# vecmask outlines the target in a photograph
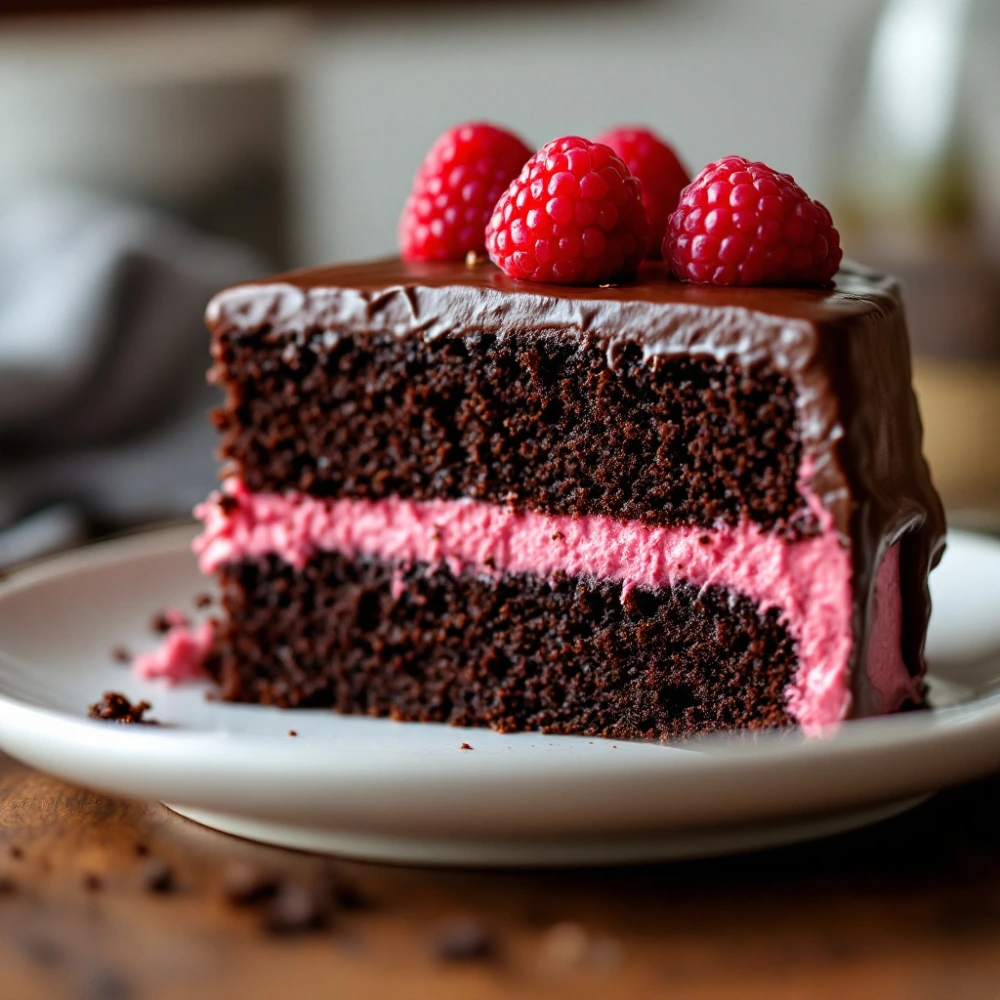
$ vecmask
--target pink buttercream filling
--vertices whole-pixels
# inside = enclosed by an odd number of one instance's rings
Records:
[[[173,684],[204,677],[203,666],[213,640],[213,628],[210,621],[192,627],[183,622],[182,613],[177,623],[172,625],[159,645],[153,650],[138,654],[133,660],[132,669],[139,676],[146,679],[159,678]]]
[[[405,566],[417,562],[446,565],[454,572],[527,572],[546,577],[556,572],[620,581],[628,588],[658,589],[684,582],[698,586],[718,585],[749,597],[764,613],[775,608],[797,644],[799,669],[787,692],[788,711],[806,731],[816,733],[844,719],[850,703],[849,662],[853,642],[850,552],[840,543],[830,515],[802,483],[803,491],[822,531],[792,542],[748,522],[713,527],[649,527],[600,515],[574,517],[521,512],[471,500],[321,499],[302,494],[251,493],[237,480],[224,483],[225,505],[217,493],[195,510],[205,529],[193,545],[203,571],[209,574],[228,562],[274,554],[301,568],[317,550],[338,551],[348,556],[369,555]],[[887,631],[896,630],[894,642],[872,639],[869,654],[898,659],[898,625],[883,621]]]

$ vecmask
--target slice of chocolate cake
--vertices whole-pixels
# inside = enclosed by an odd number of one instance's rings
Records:
[[[842,268],[832,289],[718,288],[672,282],[664,264],[644,264],[634,284],[573,289],[515,281],[490,264],[420,264],[392,261],[307,271],[223,291],[209,307],[216,379],[229,395],[216,417],[227,464],[223,489],[199,510],[206,527],[196,546],[204,571],[222,577],[223,613],[208,666],[227,699],[518,730],[660,739],[725,728],[799,725],[814,733],[849,717],[889,712],[923,703],[923,642],[929,610],[927,576],[942,548],[943,514],[925,465],[899,293],[893,281],[854,266]]]

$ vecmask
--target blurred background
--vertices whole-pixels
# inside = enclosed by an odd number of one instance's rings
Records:
[[[184,514],[215,482],[214,434],[203,417],[213,398],[203,382],[208,347],[200,313],[217,287],[279,268],[393,253],[396,221],[418,163],[438,132],[463,119],[487,119],[510,126],[535,147],[561,133],[592,135],[616,123],[647,123],[673,143],[692,171],[729,152],[759,158],[789,173],[832,210],[849,255],[904,277],[930,461],[953,520],[995,528],[1000,517],[1000,5],[993,0],[619,0],[615,3],[513,0],[503,4],[387,2],[200,7],[165,3],[5,3],[0,0],[0,568],[105,531]]]

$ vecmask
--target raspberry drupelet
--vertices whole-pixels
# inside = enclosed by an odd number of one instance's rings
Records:
[[[763,164],[732,156],[706,166],[683,191],[677,208],[670,217],[662,251],[674,274],[682,280],[719,285],[822,285],[832,279],[842,259],[839,235],[825,206],[809,198],[788,174],[780,173]]]
[[[597,137],[595,141],[607,145],[624,161],[630,172],[641,184],[643,201],[651,231],[650,257],[659,258],[669,216],[678,204],[681,192],[691,179],[671,146],[650,130],[632,126],[614,128]]]
[[[531,155],[531,149],[509,131],[484,123],[467,123],[450,128],[436,140],[417,172],[399,223],[398,240],[402,256],[407,260],[444,261],[463,261],[470,252],[485,253],[484,230],[497,200]]]
[[[562,137],[547,144],[530,159],[500,199],[486,228],[486,246],[492,260],[511,277],[566,284],[596,284],[632,275],[649,248],[649,229],[639,183],[629,172],[624,162],[607,146],[578,137]]]

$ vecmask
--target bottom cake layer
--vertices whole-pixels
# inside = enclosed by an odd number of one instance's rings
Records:
[[[533,730],[638,739],[664,739],[729,728],[759,728],[789,725],[785,694],[797,667],[795,646],[775,609],[762,615],[751,600],[719,588],[681,584],[660,590],[624,589],[620,583],[557,574],[549,580],[530,574],[497,574],[485,577],[420,563],[405,568],[371,557],[318,552],[299,570],[274,555],[228,564],[221,569],[224,620],[219,624],[207,666],[227,700],[294,706],[331,706],[342,712],[493,728],[502,731]]]

